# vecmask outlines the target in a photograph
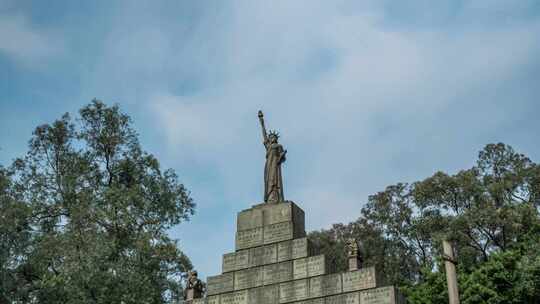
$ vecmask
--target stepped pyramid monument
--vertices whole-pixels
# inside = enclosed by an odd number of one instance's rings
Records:
[[[293,202],[284,199],[281,165],[285,160],[286,151],[278,142],[279,133],[271,131],[267,134],[264,124],[263,115],[259,110],[259,115],[266,151],[266,161],[264,177],[265,186],[264,203],[258,204],[238,213],[235,247],[235,252],[223,254],[221,274],[207,277],[206,296],[203,297],[202,285],[195,275],[191,274],[185,294],[185,304],[370,304],[402,304],[406,301],[395,287],[384,285],[374,267],[363,267],[357,240],[350,240],[347,245],[347,252],[349,263],[349,271],[336,273],[331,262],[311,244],[306,236],[304,211]]]

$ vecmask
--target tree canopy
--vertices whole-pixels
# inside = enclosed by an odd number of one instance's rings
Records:
[[[417,182],[391,185],[369,197],[368,202],[361,208],[359,218],[354,222],[347,224],[335,224],[331,229],[313,232],[309,236],[313,243],[320,245],[323,252],[334,260],[338,269],[345,270],[347,266],[342,248],[347,238],[353,237],[362,242],[365,264],[376,266],[383,274],[386,282],[400,286],[409,297],[410,303],[447,303],[446,284],[440,257],[442,249],[441,242],[443,238],[453,241],[459,261],[458,266],[462,303],[538,303],[540,299],[540,212],[540,166],[506,144],[489,144],[480,152],[475,166],[452,175],[438,171],[432,176]]]
[[[109,106],[98,100],[94,100],[79,111],[78,119],[73,120],[68,113],[52,123],[38,126],[33,133],[27,154],[6,168],[0,168],[0,266],[0,303],[166,303],[178,296],[181,278],[192,266],[188,257],[181,252],[176,241],[167,236],[167,230],[192,216],[195,206],[188,191],[172,169],[163,170],[155,156],[142,150],[129,116],[121,112],[117,105]]]

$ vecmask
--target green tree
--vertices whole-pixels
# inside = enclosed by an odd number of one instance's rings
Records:
[[[181,278],[192,266],[188,258],[179,250],[176,242],[167,236],[167,229],[191,217],[195,206],[186,189],[172,170],[162,170],[156,157],[142,150],[128,116],[120,112],[118,106],[109,107],[100,101],[94,100],[79,111],[79,117],[74,123],[68,114],[51,124],[44,124],[36,128],[30,141],[28,154],[12,164],[13,178],[7,188],[13,193],[14,202],[20,202],[21,224],[31,237],[28,251],[20,254],[10,253],[9,257],[20,256],[25,279],[23,288],[28,293],[11,298],[12,301],[30,299],[39,303],[166,303],[179,294]],[[2,208],[2,216],[8,216],[13,207]],[[9,296],[14,291],[2,290]],[[2,196],[3,201],[11,198]]]
[[[368,201],[360,210],[358,220],[347,225],[337,224],[330,229],[311,233],[309,237],[322,248],[325,254],[338,263],[337,269],[346,269],[344,253],[331,249],[341,247],[346,238],[353,237],[367,244],[364,250],[366,265],[375,265],[383,275],[387,283],[401,286],[412,303],[445,303],[445,280],[442,262],[436,258],[441,256],[441,239],[446,238],[454,241],[459,261],[459,272],[463,290],[469,290],[468,295],[462,295],[470,303],[505,303],[511,299],[519,299],[523,301],[540,300],[535,283],[538,279],[537,268],[523,267],[524,262],[515,262],[504,274],[504,261],[522,261],[525,255],[523,246],[530,243],[531,236],[540,234],[538,229],[540,221],[540,167],[522,154],[516,152],[508,145],[499,143],[486,145],[479,155],[475,166],[452,175],[440,171],[426,179],[408,184],[400,183],[389,186],[369,197]],[[508,291],[496,282],[491,281],[492,275],[506,276],[512,284],[530,287]],[[528,264],[535,265],[537,251],[530,249],[527,257]],[[527,280],[515,275],[517,271],[526,273]]]
[[[24,258],[30,250],[31,231],[28,220],[30,214],[30,210],[25,204],[18,200],[12,191],[12,182],[11,177],[12,173],[0,166],[0,303],[8,303],[11,299],[18,298],[23,299],[27,291],[24,287],[28,286],[27,282],[31,280],[26,271],[25,267]]]

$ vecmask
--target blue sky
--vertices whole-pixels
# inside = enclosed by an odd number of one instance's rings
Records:
[[[220,272],[221,254],[234,250],[235,213],[261,201],[264,154],[256,112],[263,109],[269,127],[279,130],[289,158],[283,168],[286,198],[294,201],[305,209],[308,230],[328,227],[333,223],[355,220],[368,195],[396,182],[411,182],[428,176],[438,169],[452,173],[472,165],[479,150],[487,143],[503,141],[538,162],[540,158],[540,1],[519,0],[465,1],[154,1],[0,1],[0,164],[5,165],[24,153],[33,128],[39,124],[52,121],[65,112],[74,112],[95,97],[109,103],[117,103],[133,118],[144,148],[158,157],[163,166],[175,169],[199,206],[194,220],[171,230],[203,277]]]

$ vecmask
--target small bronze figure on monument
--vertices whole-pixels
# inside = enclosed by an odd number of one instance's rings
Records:
[[[187,301],[191,301],[194,299],[202,298],[202,297],[204,293],[204,284],[199,278],[198,280],[198,275],[197,271],[192,271],[188,272],[188,278],[186,283],[186,287],[184,290],[184,300]]]
[[[347,254],[349,267],[349,271],[352,271],[357,270],[361,268],[363,263],[363,258],[361,254],[361,250],[357,240],[353,238],[349,238],[351,239],[348,239],[346,244],[347,250]]]
[[[266,149],[266,158],[264,174],[264,181],[265,185],[264,198],[265,203],[276,203],[284,201],[282,176],[281,171],[281,165],[286,159],[287,150],[284,150],[282,146],[278,142],[279,134],[275,131],[271,131],[267,134],[264,122],[262,111],[258,111],[258,116],[261,124],[264,142],[263,142]]]

